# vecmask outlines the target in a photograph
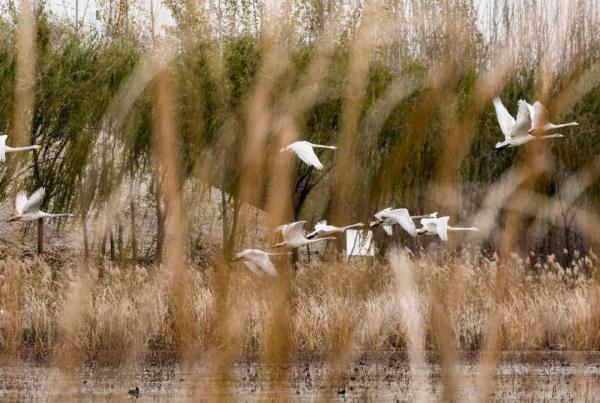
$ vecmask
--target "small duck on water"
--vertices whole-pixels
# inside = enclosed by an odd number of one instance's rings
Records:
[[[130,389],[128,392],[128,394],[134,397],[139,398],[140,394],[140,391],[138,386],[136,386],[135,389]]]

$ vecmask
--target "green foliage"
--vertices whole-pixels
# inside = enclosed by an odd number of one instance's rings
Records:
[[[153,173],[153,110],[149,88],[137,99],[121,127],[103,133],[107,109],[147,49],[129,34],[107,38],[92,31],[76,31],[39,12],[36,42],[37,58],[32,139],[43,146],[34,162],[40,175],[30,177],[27,187],[46,186],[51,209],[68,209],[79,205],[85,213],[92,205],[100,205],[124,176],[139,177]],[[181,166],[184,179],[192,175],[206,158],[212,158],[210,181],[234,196],[237,189],[246,134],[247,102],[252,91],[258,84],[263,45],[261,36],[248,33],[212,39],[198,31],[179,36],[181,46],[171,67],[175,102],[174,110],[182,159]],[[425,78],[430,70],[421,57],[405,58],[396,67],[385,61],[395,59],[376,56],[369,69],[366,94],[360,109],[358,143],[360,156],[367,162],[364,182],[358,190],[364,194],[356,198],[357,210],[366,218],[384,203],[401,205],[418,212],[423,211],[429,182],[435,176],[447,131],[443,94],[433,98],[434,89],[422,86],[392,107],[381,125],[374,129],[364,121],[378,106],[377,102],[399,78]],[[349,51],[348,36],[336,45],[315,101],[302,118],[301,137],[316,143],[336,144],[339,139],[348,80]],[[587,93],[561,120],[578,120],[582,127],[570,131],[565,139],[554,143],[551,150],[557,161],[556,172],[541,180],[540,186],[551,195],[568,174],[576,171],[600,153],[600,143],[593,137],[600,127],[600,88],[596,87]],[[492,148],[501,136],[493,107],[489,104],[478,117],[467,157],[460,161],[460,179],[466,184],[476,184],[468,196],[477,206],[486,189],[521,158],[518,148],[497,152]],[[0,127],[11,129],[15,83],[15,19],[1,17],[0,25]],[[315,42],[306,40],[289,51],[289,65],[273,87],[273,109],[278,107],[279,95],[294,93],[317,54]],[[478,48],[458,70],[458,76],[451,86],[457,120],[464,119],[473,103],[474,89],[485,62],[484,50]],[[535,93],[536,69],[526,63],[510,79],[499,95],[511,113],[515,113],[517,101],[522,98],[531,100]],[[305,198],[321,179],[320,174],[298,162],[294,186],[302,195],[295,200],[294,213],[301,215]],[[387,160],[394,157],[394,150],[405,142],[410,148],[406,159],[391,176],[390,188],[374,190],[370,187],[382,173]],[[335,153],[324,152],[319,155],[327,167],[335,163]],[[421,126],[415,119],[415,113],[426,109],[430,113]],[[600,189],[594,184],[587,196],[597,203]],[[316,201],[324,212],[331,202],[326,195]],[[111,147],[99,143],[101,134],[109,135]],[[85,187],[92,195],[77,196]],[[266,181],[260,194],[266,194]],[[365,138],[374,139],[367,146]],[[6,188],[8,177],[1,183]]]

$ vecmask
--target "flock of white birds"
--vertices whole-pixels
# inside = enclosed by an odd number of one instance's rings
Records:
[[[564,124],[554,124],[550,122],[550,113],[538,100],[531,105],[524,100],[519,100],[516,119],[509,113],[499,97],[495,97],[493,101],[499,125],[505,140],[496,143],[495,148],[499,149],[524,145],[530,141],[565,137],[561,133],[545,134],[553,130],[578,125],[577,121]],[[437,212],[425,215],[411,215],[407,208],[396,208],[388,207],[374,214],[375,220],[370,222],[370,228],[381,226],[388,235],[393,236],[393,226],[399,226],[411,236],[426,235],[437,236],[443,241],[448,241],[448,232],[457,231],[479,231],[473,227],[454,227],[449,225],[449,216],[443,216],[439,217]],[[341,227],[333,226],[324,221],[317,223],[313,231],[306,235],[304,228],[305,220],[277,226],[275,233],[280,232],[283,240],[272,247],[285,247],[293,249],[314,243],[335,239],[334,234],[343,233],[348,229],[363,227],[362,223],[353,224]],[[277,276],[277,272],[269,256],[289,254],[284,253],[265,251],[258,249],[245,249],[236,254],[234,261],[241,261],[255,274],[260,276],[264,275]],[[280,152],[293,152],[306,164],[319,170],[323,170],[323,166],[313,148],[322,148],[336,150],[335,146],[314,144],[307,141],[296,141],[281,149]],[[414,222],[420,218],[421,227],[417,228]]]
[[[561,134],[544,134],[553,130],[571,126],[578,126],[577,122],[556,125],[550,122],[548,110],[537,100],[533,105],[519,99],[516,119],[512,117],[498,97],[492,99],[500,127],[505,140],[495,144],[496,149],[519,146],[535,140],[565,137]],[[369,223],[371,228],[381,226],[388,235],[393,236],[393,226],[399,226],[411,236],[426,235],[438,236],[442,241],[448,241],[448,231],[478,231],[473,227],[450,227],[448,215],[439,217],[437,212],[425,215],[411,215],[407,209],[388,207],[374,214],[375,220]],[[333,235],[342,234],[348,229],[364,227],[362,222],[340,227],[328,224],[326,220],[316,224],[314,230],[307,235],[304,229],[305,220],[277,226],[276,232],[281,232],[282,241],[274,246],[294,249],[314,243],[336,239]],[[16,214],[9,218],[8,222],[21,221],[30,221],[47,218],[72,217],[69,213],[52,214],[40,210],[45,196],[45,188],[38,189],[28,198],[25,192],[19,192],[16,197],[15,206]],[[270,252],[257,249],[245,249],[236,254],[234,261],[241,260],[254,274],[276,276],[277,272],[269,257],[289,253]],[[314,144],[307,141],[296,141],[281,149],[280,152],[293,152],[306,164],[321,171],[324,167],[315,153],[314,148],[337,150],[335,146]],[[5,161],[6,153],[37,150],[41,146],[35,145],[24,147],[10,147],[6,145],[7,136],[3,134],[0,138],[0,161]],[[414,222],[420,218],[421,227],[417,228]]]

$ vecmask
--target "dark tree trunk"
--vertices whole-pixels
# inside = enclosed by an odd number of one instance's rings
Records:
[[[44,254],[43,253],[43,246],[44,248],[43,239],[43,233],[44,227],[43,229],[44,224],[43,219],[38,219],[37,228],[37,251],[38,255]]]
[[[222,225],[222,231],[223,243],[225,244],[227,241],[229,237],[229,223],[228,210],[227,206],[228,206],[226,194],[222,189],[221,191],[221,203]]]
[[[164,239],[164,218],[160,203],[157,203],[156,207],[157,225],[157,244],[155,256],[155,262],[161,262],[162,258]]]
[[[299,255],[298,250],[299,249],[296,248],[292,249],[292,253],[291,258],[292,256],[292,266],[294,271],[297,272],[299,268]]]
[[[118,261],[121,262],[123,261],[124,250],[123,231],[123,226],[120,220],[118,220],[118,224],[117,231],[118,229],[117,236],[117,249]]]
[[[105,253],[106,244],[107,238],[107,232],[106,230],[103,234],[100,245],[100,256],[103,257]]]
[[[112,227],[109,231],[110,257],[111,261],[113,261],[114,263],[116,256],[115,249],[115,245]]]

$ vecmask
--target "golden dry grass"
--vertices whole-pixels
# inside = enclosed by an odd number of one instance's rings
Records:
[[[219,308],[216,302],[216,271],[211,268],[204,273],[187,269],[192,282],[188,284],[192,302],[189,308],[177,313],[195,339],[188,341],[202,354],[225,352],[237,361],[257,357],[268,360],[273,349],[280,349],[287,359],[314,357],[326,361],[340,355],[366,351],[390,352],[412,346],[412,350],[442,350],[444,342],[441,337],[451,337],[451,345],[461,350],[481,349],[491,311],[497,315],[501,350],[557,349],[562,350],[599,350],[600,343],[600,285],[595,277],[599,262],[595,255],[578,257],[568,268],[561,267],[552,256],[536,264],[513,256],[502,268],[508,272],[505,297],[500,301],[494,298],[500,262],[472,252],[429,251],[418,257],[393,257],[394,264],[317,262],[304,265],[293,278],[286,274],[274,279],[257,278],[240,266],[231,275],[224,306]],[[80,351],[82,360],[110,364],[139,363],[154,357],[168,358],[190,351],[179,340],[170,295],[169,277],[163,267],[104,267],[102,278],[94,268],[87,272],[53,271],[41,260],[22,262],[10,259],[0,264],[2,301],[13,301],[16,283],[21,284],[22,297],[16,302],[20,318],[7,314],[4,307],[1,322],[3,351],[13,350],[43,358],[63,353],[67,356]],[[288,346],[278,346],[278,339],[283,332],[288,335]],[[282,297],[281,289],[290,281],[290,298]],[[445,317],[448,328],[440,331],[439,316]],[[287,262],[279,262],[281,269],[286,270]]]

